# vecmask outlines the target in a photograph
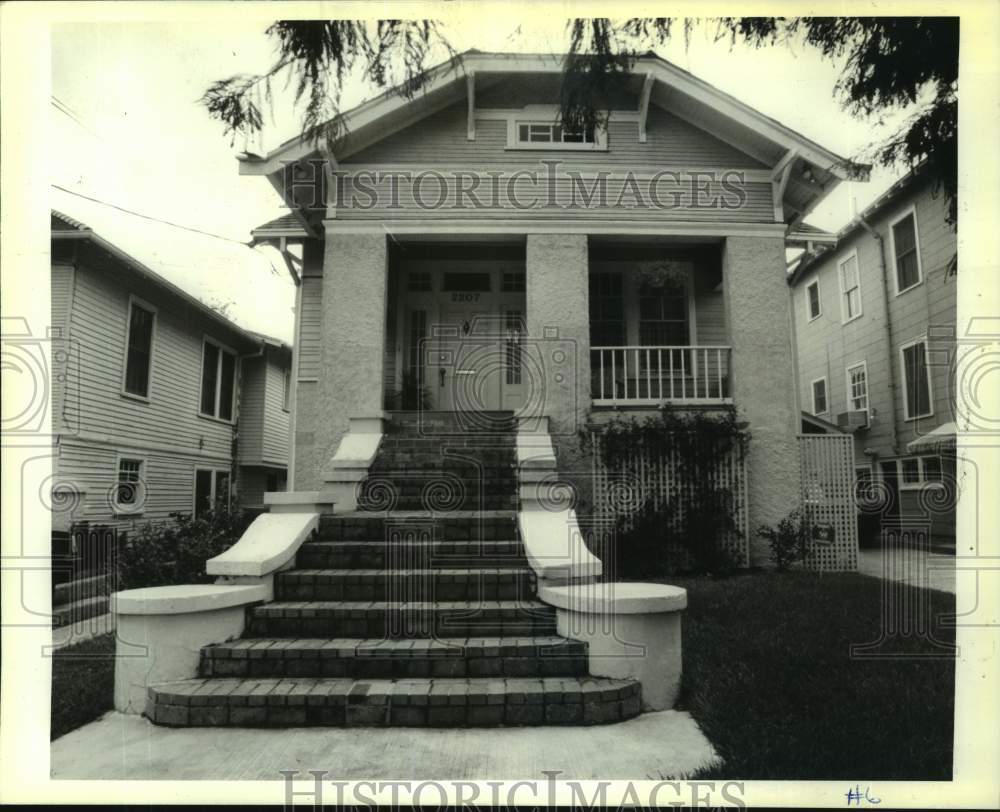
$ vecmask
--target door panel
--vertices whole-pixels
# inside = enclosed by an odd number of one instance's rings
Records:
[[[488,307],[469,305],[459,305],[442,308],[441,319],[434,329],[435,343],[434,355],[437,365],[435,380],[436,408],[451,411],[472,411],[497,410],[501,408],[501,389],[504,370],[501,343]]]

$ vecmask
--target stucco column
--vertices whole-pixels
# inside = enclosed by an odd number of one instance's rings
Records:
[[[385,317],[387,282],[387,246],[384,234],[345,234],[328,232],[326,236],[323,269],[320,342],[321,346],[317,406],[313,430],[316,453],[311,457],[313,470],[307,480],[295,483],[298,490],[322,487],[322,471],[327,467],[348,427],[349,418],[381,416],[383,403],[383,372]]]
[[[795,376],[789,300],[785,275],[784,242],[781,237],[731,237],[726,240],[723,256],[724,297],[732,356],[732,393],[740,418],[747,421],[752,435],[748,463],[749,526],[752,564],[768,565],[770,561],[768,545],[756,537],[756,528],[763,523],[772,525],[799,505],[797,436],[800,416],[796,414]]]
[[[530,358],[535,360],[529,373],[542,379],[531,381],[534,388],[528,408],[549,417],[550,432],[556,452],[559,471],[576,484],[582,498],[589,501],[590,461],[580,453],[577,432],[585,423],[590,409],[590,354],[588,260],[587,235],[533,234],[527,236],[526,255],[526,308]]]

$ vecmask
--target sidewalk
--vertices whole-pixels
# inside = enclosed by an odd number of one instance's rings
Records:
[[[917,549],[896,547],[888,550],[878,549],[870,549],[858,550],[858,571],[862,574],[895,581],[914,586],[939,590],[956,594],[955,555],[930,552]]]
[[[716,760],[718,756],[693,719],[683,711],[646,713],[626,722],[611,725],[445,729],[415,728],[170,728],[155,726],[145,718],[113,712],[51,743],[51,775],[53,779],[153,779],[278,780],[281,769],[325,769],[335,771],[337,779],[441,779],[460,780],[544,779],[543,771],[560,770],[560,779],[614,779],[653,780],[684,777]]]

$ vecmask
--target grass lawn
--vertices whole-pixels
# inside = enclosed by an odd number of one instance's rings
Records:
[[[856,574],[830,574],[757,572],[720,579],[689,577],[664,580],[688,589],[689,605],[683,620],[683,688],[679,707],[691,712],[725,763],[698,777],[740,779],[814,779],[951,780],[955,659],[917,659],[913,653],[941,652],[925,637],[913,636],[884,649],[904,655],[889,659],[851,658],[850,646],[879,640],[883,582]],[[954,630],[943,629],[935,619],[954,610],[954,595],[900,586],[894,594],[927,611],[935,639],[954,643]]]
[[[89,722],[94,720],[113,708],[115,635],[111,632],[56,651],[53,656],[52,671],[52,695],[50,738],[54,739]]]

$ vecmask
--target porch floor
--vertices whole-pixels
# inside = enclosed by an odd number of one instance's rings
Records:
[[[483,780],[545,779],[543,771],[560,770],[559,779],[654,779],[683,777],[713,762],[718,756],[693,719],[687,713],[673,710],[646,714],[618,724],[578,727],[438,728],[299,728],[277,729],[239,728],[172,728],[157,726],[142,717],[112,712],[51,742],[51,775],[53,779],[155,780],[171,779],[280,780],[279,769],[298,769],[305,779],[308,769],[330,769],[338,780],[381,779],[415,780],[420,779]]]

